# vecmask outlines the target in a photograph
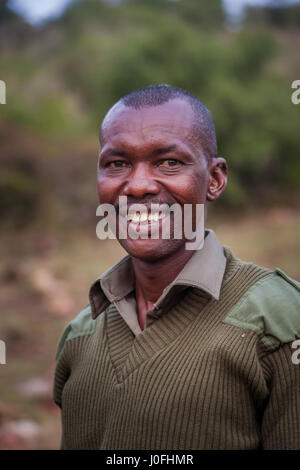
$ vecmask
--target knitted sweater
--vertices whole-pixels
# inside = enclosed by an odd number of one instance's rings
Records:
[[[112,302],[94,321],[89,306],[65,328],[58,346],[54,388],[54,400],[62,409],[62,449],[150,449],[154,450],[223,449],[300,449],[300,366],[294,341],[300,337],[300,285],[279,270],[272,271],[238,260],[225,248],[227,261],[219,301],[193,288],[188,289],[182,299],[169,311],[138,335],[134,336]]]

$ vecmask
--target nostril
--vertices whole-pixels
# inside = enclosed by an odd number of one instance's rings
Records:
[[[152,180],[150,181],[140,180],[142,181],[128,181],[124,188],[124,195],[136,197],[140,198],[146,196],[150,195],[157,194],[160,192],[160,187],[158,183]]]
[[[124,188],[123,194],[130,197],[131,196],[140,199],[150,197],[159,193],[159,189],[158,191],[154,190],[150,191],[146,191],[140,188]]]

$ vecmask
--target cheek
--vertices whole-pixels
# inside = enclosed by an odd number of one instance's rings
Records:
[[[207,181],[204,174],[200,174],[194,173],[187,178],[181,177],[173,181],[172,186],[172,193],[180,202],[188,204],[205,203],[206,199],[207,189]]]
[[[115,182],[112,178],[108,178],[102,177],[98,175],[97,180],[97,190],[100,203],[108,203],[113,201],[115,197],[116,193],[118,189],[118,185],[116,181]]]

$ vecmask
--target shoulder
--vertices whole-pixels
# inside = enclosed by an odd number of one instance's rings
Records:
[[[276,270],[268,274],[253,284],[242,296],[224,320],[222,322],[239,327],[249,329],[256,332],[269,352],[276,349],[281,345],[292,341],[300,337],[300,283],[290,277],[280,269],[274,269]]]
[[[85,336],[93,334],[95,330],[97,321],[92,318],[90,305],[89,305],[79,313],[71,322],[67,324],[62,333],[58,343],[56,355],[57,360],[63,348],[65,343],[71,339],[81,336]]]

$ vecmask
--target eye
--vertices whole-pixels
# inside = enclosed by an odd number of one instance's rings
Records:
[[[128,165],[128,163],[124,161],[120,160],[118,160],[110,162],[105,165],[106,168],[113,168],[111,169],[118,168],[126,168]]]
[[[159,164],[160,167],[163,167],[168,168],[178,166],[183,164],[178,160],[174,159],[167,159],[162,161]]]

